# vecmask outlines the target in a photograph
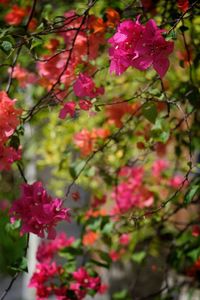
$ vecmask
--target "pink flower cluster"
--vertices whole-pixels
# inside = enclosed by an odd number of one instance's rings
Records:
[[[70,221],[69,209],[65,208],[62,208],[63,202],[61,199],[55,198],[54,199],[48,195],[41,182],[37,181],[31,185],[27,184],[22,184],[21,188],[22,190],[22,194],[20,198],[14,202],[10,210],[11,222],[14,222],[19,219],[22,221],[21,234],[32,232],[42,238],[45,236],[45,230],[48,234],[48,238],[53,240],[56,236],[55,226],[56,226],[58,222],[63,220]]]
[[[111,60],[110,71],[115,73],[117,75],[121,74],[130,66],[140,70],[146,70],[152,65],[155,70],[160,76],[162,78],[166,73],[169,67],[169,61],[168,56],[173,52],[174,44],[172,41],[166,41],[162,34],[163,34],[164,30],[159,29],[153,19],[151,19],[143,26],[139,21],[139,16],[136,21],[128,20],[123,22],[118,26],[117,31],[112,38],[107,41],[113,46],[109,50],[109,55]]]
[[[98,18],[93,15],[89,15],[88,19],[87,24],[82,24],[83,19],[82,15],[80,18],[74,11],[70,11],[64,15],[65,19],[65,23],[63,29],[62,36],[66,45],[66,50],[59,54],[55,56],[49,55],[44,56],[45,62],[39,62],[38,65],[39,74],[41,77],[41,84],[49,89],[51,88],[51,86],[57,82],[59,74],[62,74],[60,82],[65,84],[67,89],[75,78],[75,71],[76,67],[80,64],[86,64],[85,58],[88,56],[91,60],[97,57],[100,45],[105,43],[104,33],[105,34],[104,30],[100,32],[95,30],[95,25],[99,18]],[[58,48],[59,42],[54,48],[55,51]],[[81,28],[77,35],[77,28]]]
[[[56,299],[59,300],[68,300],[69,298],[65,296],[66,294],[66,288],[59,287],[55,284],[54,283],[60,276],[63,272],[63,270],[61,266],[56,264],[55,262],[50,262],[48,263],[44,262],[36,265],[36,270],[33,275],[30,281],[29,286],[30,287],[36,288],[37,292],[36,300],[44,300],[48,299],[50,295],[57,295]]]
[[[19,118],[21,114],[21,110],[15,108],[14,103],[15,105],[16,100],[12,100],[10,99],[5,91],[0,91],[0,144],[5,143],[14,132],[16,128],[19,124],[20,123]]]
[[[89,290],[93,290],[97,292],[99,292],[101,289],[101,281],[100,277],[96,276],[94,277],[89,275],[89,274],[85,268],[84,267],[80,267],[78,270],[73,273],[73,278],[75,282],[72,282],[70,285],[70,290],[74,291],[75,295],[76,295],[76,299],[80,300],[84,298],[88,292]]]
[[[71,246],[74,243],[75,239],[74,237],[67,237],[65,233],[63,232],[62,232],[57,235],[56,239],[48,242],[44,242],[44,240],[39,246],[37,252],[37,260],[40,262],[49,262],[60,249]]]
[[[19,119],[21,114],[21,110],[15,108],[15,104],[16,100],[11,100],[8,96],[6,92],[2,91],[0,91],[0,171],[5,170],[9,170],[12,163],[17,160],[20,160],[21,156],[21,150],[19,149],[14,149],[13,147],[9,146],[6,145],[7,142],[12,135],[21,121]]]
[[[33,84],[37,82],[37,78],[35,74],[33,72],[29,72],[29,71],[22,67],[18,64],[14,67],[12,75],[12,77],[18,80],[19,84],[20,87],[25,88],[29,84]]]
[[[113,192],[112,195],[116,203],[116,205],[113,211],[125,213],[126,212],[130,209],[134,207],[145,208],[143,207],[148,207],[152,205],[154,200],[153,194],[146,188],[143,182],[144,174],[144,169],[141,167],[131,167],[125,166],[127,167],[122,167],[119,173],[119,177],[123,179],[122,180],[117,186]]]
[[[10,170],[11,164],[16,161],[21,159],[21,150],[20,148],[17,150],[11,147],[6,146],[2,145],[0,145],[0,171],[5,170]]]
[[[104,93],[104,88],[102,87],[97,88],[91,77],[88,76],[88,75],[80,73],[78,77],[73,86],[74,92],[77,97],[84,98],[93,98],[98,96]],[[76,103],[72,101],[68,101],[68,102],[64,104],[59,114],[59,118],[61,119],[65,119],[67,115],[69,115],[73,118],[75,114]],[[80,109],[83,110],[89,110],[92,106],[92,104],[90,100],[86,99],[80,99],[78,103]]]
[[[94,98],[104,93],[104,88],[102,87],[97,88],[91,77],[88,76],[88,75],[81,73],[80,72],[79,76],[75,82],[73,86],[74,92],[77,97],[83,98],[87,97],[90,98]]]
[[[103,285],[101,285],[101,280],[99,276],[90,276],[88,272],[84,266],[80,268],[74,272],[68,272],[67,269],[64,269],[54,261],[55,257],[59,250],[69,247],[74,243],[75,239],[72,237],[68,238],[64,233],[60,233],[54,241],[42,242],[39,247],[37,253],[37,259],[39,262],[36,267],[36,269],[30,281],[29,286],[36,288],[36,292],[37,296],[36,300],[45,300],[52,295],[56,295],[56,300],[70,300],[74,297],[73,299],[82,300],[90,290],[98,292],[102,292]],[[67,279],[65,281],[65,275]],[[64,284],[62,283],[64,278]]]

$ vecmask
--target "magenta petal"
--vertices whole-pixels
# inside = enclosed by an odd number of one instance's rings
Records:
[[[56,230],[54,228],[50,228],[48,231],[48,239],[55,239],[56,237]]]
[[[72,117],[74,117],[75,113],[75,108],[76,104],[73,102],[67,102],[61,110],[59,114],[59,118],[61,119],[65,119],[65,118],[67,115],[68,114]]]
[[[133,66],[131,67],[134,67],[140,70],[145,70],[150,67],[153,61],[152,57],[151,57],[147,55],[148,56],[140,56],[132,61],[131,65]]]
[[[153,65],[153,66],[156,71],[160,76],[162,78],[163,78],[167,71],[169,67],[169,60],[166,58],[162,58],[164,59],[160,59],[154,62]]]

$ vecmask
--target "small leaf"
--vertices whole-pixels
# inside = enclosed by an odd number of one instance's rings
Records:
[[[124,289],[125,290],[122,290],[118,292],[114,293],[113,298],[111,299],[116,300],[124,300],[124,299],[128,300],[128,291]]]
[[[179,27],[179,30],[182,32],[184,32],[188,30],[188,27],[184,25],[183,25]]]
[[[27,260],[27,258],[25,257],[23,257],[19,259],[11,266],[10,265],[10,269],[15,270],[13,271],[19,272],[23,271],[28,273]]]
[[[12,45],[12,43],[6,40],[2,42],[1,45],[1,49],[8,54],[9,53],[10,53],[13,48]]]
[[[104,263],[96,260],[94,259],[92,259],[89,261],[96,265],[101,267],[109,269],[109,264],[108,263]]]
[[[146,252],[142,251],[140,252],[134,253],[131,258],[132,258],[132,260],[138,263],[141,263],[144,259],[146,255]]]
[[[142,108],[142,112],[146,119],[150,121],[150,122],[154,124],[156,120],[158,114],[157,113],[157,109],[155,104],[151,102],[148,102],[144,104]]]
[[[184,203],[187,204],[189,204],[193,199],[195,197],[197,193],[200,193],[200,186],[198,185],[193,185],[190,189],[186,194],[184,199]]]

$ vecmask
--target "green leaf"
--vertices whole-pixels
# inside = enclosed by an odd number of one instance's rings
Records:
[[[8,233],[9,233],[16,230],[20,228],[20,224],[21,224],[20,220],[18,220],[13,223],[7,223],[5,228]]]
[[[26,257],[23,257],[19,259],[11,266],[10,265],[10,269],[15,271],[18,272],[22,272],[20,271],[27,272],[28,274],[27,259]]]
[[[184,202],[185,204],[189,204],[197,194],[198,193],[200,192],[200,185],[193,185],[186,194],[184,200]]]
[[[9,143],[11,147],[12,147],[17,150],[18,150],[18,149],[20,145],[20,141],[19,137],[15,134],[11,137],[10,143]]]
[[[165,41],[176,40],[176,33],[173,29],[169,34],[168,33],[165,39],[167,40]],[[163,35],[165,35],[164,33]]]
[[[114,224],[115,223],[109,222],[111,223],[107,223],[103,228],[101,232],[104,234],[111,234],[113,230]]]
[[[1,49],[8,54],[9,53],[10,53],[13,48],[12,43],[6,40],[2,42],[1,45]]]
[[[191,105],[195,107],[195,108],[199,108],[200,107],[199,100],[200,93],[198,88],[195,86],[189,86],[188,91],[186,94],[186,96]]]
[[[132,260],[138,263],[141,263],[144,259],[146,256],[146,252],[142,251],[140,252],[134,253],[131,258],[132,258]]]
[[[108,263],[108,264],[112,263],[112,260],[107,252],[99,250],[98,252],[101,259]]]
[[[142,108],[142,112],[146,119],[150,121],[150,122],[154,124],[156,120],[158,113],[157,114],[157,109],[155,104],[151,102],[148,102],[144,104]]]
[[[112,300],[124,300],[124,299],[128,300],[129,299],[128,296],[128,291],[124,289],[125,290],[122,290],[118,292],[114,293],[114,296],[113,294]]]
[[[179,27],[179,30],[182,32],[184,32],[188,30],[189,28],[187,26],[183,25]]]
[[[75,164],[71,166],[70,166],[69,170],[70,174],[74,180],[75,179],[77,178],[77,177],[84,168],[85,164],[85,161],[81,161],[81,162]]]
[[[191,258],[194,262],[199,258],[200,254],[200,248],[196,248],[198,249],[194,249],[188,253],[187,252],[187,256]]]
[[[90,262],[98,266],[109,269],[110,265],[108,263],[104,263],[96,260],[95,259],[91,259]]]
[[[168,123],[165,120],[161,119],[156,119],[156,121],[152,128],[151,133],[151,135],[154,140],[155,141],[159,142],[166,143],[169,138],[170,134],[170,131]]]

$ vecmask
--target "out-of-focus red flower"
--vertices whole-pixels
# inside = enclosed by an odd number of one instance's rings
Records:
[[[16,99],[10,99],[5,91],[0,91],[0,144],[5,143],[14,132],[21,121],[19,119],[22,112],[22,110],[18,109],[15,108]]]
[[[6,5],[7,4],[11,1],[9,0],[0,0],[0,4]]]
[[[10,170],[11,166],[12,163],[21,159],[21,148],[20,148],[17,150],[11,147],[5,146],[0,145],[0,171],[5,170]]]
[[[116,101],[112,103],[114,104],[110,105],[107,105],[106,109],[106,113],[108,120],[109,123],[111,124],[115,124],[116,127],[120,128],[123,124],[123,120],[122,120],[124,115],[129,114],[129,115],[134,113],[135,112],[136,112],[139,107],[139,105],[138,103],[130,104],[119,99]]]
[[[53,38],[49,40],[47,44],[45,44],[45,48],[53,52],[57,49],[60,43],[58,39]]]
[[[114,262],[120,259],[120,253],[114,250],[111,250],[109,253],[109,255],[113,262]]]
[[[192,228],[192,236],[196,237],[200,236],[200,226],[196,225],[195,224]]]
[[[114,28],[119,24],[120,20],[120,16],[119,14],[115,9],[111,8],[107,8],[106,11],[106,15],[107,19],[106,24],[109,28],[110,27]]]
[[[130,238],[129,234],[125,233],[121,235],[119,239],[120,244],[125,245],[123,246],[127,246],[129,244]]]
[[[94,244],[97,240],[99,236],[99,233],[95,232],[90,230],[91,231],[86,232],[83,237],[83,245],[86,246],[90,246]]]
[[[16,26],[22,23],[23,20],[27,13],[27,9],[19,6],[17,5],[13,5],[10,11],[6,14],[4,18],[5,22],[9,24],[10,25],[12,25]]]
[[[188,10],[189,6],[189,1],[187,0],[177,0],[177,5],[180,11],[184,13],[185,12]]]
[[[71,196],[74,201],[76,201],[80,200],[80,193],[76,191],[77,192],[73,192],[72,191]]]
[[[85,218],[86,220],[92,217],[95,218],[99,217],[100,216],[106,216],[106,214],[107,214],[105,209],[101,209],[95,210],[91,209],[87,211],[85,215]]]
[[[30,31],[34,31],[36,28],[38,23],[36,19],[34,18],[33,17],[28,26],[28,28]]]
[[[24,88],[29,84],[33,84],[37,82],[37,76],[33,72],[29,72],[29,71],[22,67],[18,64],[14,67],[12,75],[12,77],[18,80],[19,86],[23,88]]]
[[[188,68],[191,63],[192,65],[192,60],[193,60],[192,58],[193,54],[191,48],[188,49],[189,53],[188,52],[183,50],[181,51],[177,51],[177,57],[181,60],[179,61],[183,62],[183,66],[186,68],[187,66]]]

